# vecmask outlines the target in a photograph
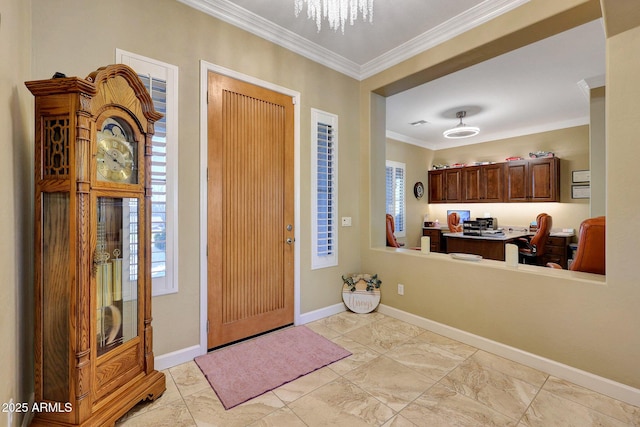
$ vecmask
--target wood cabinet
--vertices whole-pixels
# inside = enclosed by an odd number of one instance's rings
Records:
[[[423,228],[423,236],[430,236],[430,252],[437,252],[446,253],[446,239],[442,235],[442,230],[438,228]]]
[[[163,116],[155,110],[150,96],[135,72],[127,66],[119,64],[98,69],[84,79],[73,77],[26,82],[35,99],[35,216],[34,273],[35,327],[34,350],[35,402],[62,410],[36,412],[32,426],[110,426],[140,401],[156,398],[165,391],[165,375],[154,369],[151,318],[151,143],[155,122]]]
[[[571,243],[572,237],[568,236],[550,236],[547,241],[545,248],[545,253],[542,258],[542,266],[549,262],[555,263],[559,265],[564,269],[568,269],[569,245]]]
[[[432,170],[428,172],[429,190],[429,203],[455,203],[463,201],[462,193],[462,174],[463,168],[453,168],[449,169]]]
[[[526,160],[456,168],[432,170],[428,172],[428,185],[429,203],[489,203],[512,202],[556,202],[560,200],[560,163],[559,158],[549,158]]]
[[[547,158],[509,162],[505,164],[505,189],[506,193],[505,202],[556,202],[560,200],[560,163],[558,158]]]
[[[479,202],[487,203],[500,202],[504,201],[504,167],[501,162],[496,164],[474,166],[462,168],[462,183],[463,201],[468,203]]]

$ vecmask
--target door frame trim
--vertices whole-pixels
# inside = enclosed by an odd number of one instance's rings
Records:
[[[208,308],[207,303],[208,291],[207,280],[208,276],[207,267],[207,199],[208,195],[207,176],[208,143],[207,114],[208,105],[207,103],[208,73],[213,72],[293,97],[294,103],[294,236],[295,240],[294,255],[294,325],[300,324],[300,202],[300,104],[300,92],[296,91],[202,60],[200,64],[200,228],[200,341],[199,348],[200,354],[207,354],[207,318]]]

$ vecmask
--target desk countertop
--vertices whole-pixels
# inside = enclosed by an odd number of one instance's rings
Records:
[[[451,238],[478,239],[482,240],[501,241],[505,241],[519,238],[520,237],[528,236],[530,234],[527,232],[519,232],[513,231],[511,232],[506,232],[502,234],[486,234],[479,236],[465,235],[461,232],[451,233],[443,233],[443,236]]]
[[[461,232],[452,233],[450,232],[443,232],[442,235],[446,237],[461,238],[477,239],[494,240],[502,240],[504,241],[518,238],[528,236],[532,236],[536,233],[534,233],[523,231],[505,231],[504,234],[484,234],[480,236],[465,235]],[[570,237],[574,236],[574,232],[552,232],[549,236],[558,237]]]

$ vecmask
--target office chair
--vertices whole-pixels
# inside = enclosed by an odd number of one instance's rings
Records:
[[[534,236],[529,240],[523,238],[518,239],[519,251],[519,262],[525,264],[540,265],[543,256],[545,252],[547,242],[552,225],[552,217],[546,213],[542,213],[537,216],[537,230]]]
[[[463,231],[463,227],[460,223],[460,215],[456,212],[452,212],[447,216],[447,220],[448,226],[450,232],[461,232]]]
[[[395,229],[394,219],[392,215],[386,213],[386,232],[387,246],[399,248],[404,244],[399,243],[394,235]]]
[[[579,230],[578,246],[575,257],[569,269],[572,271],[579,271],[604,275],[606,266],[605,253],[606,217],[602,216],[584,220],[581,224]],[[554,263],[547,263],[547,267],[558,268],[562,267]]]

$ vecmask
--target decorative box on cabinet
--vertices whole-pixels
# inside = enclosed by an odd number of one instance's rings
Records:
[[[165,375],[154,369],[154,357],[152,348],[150,238],[151,210],[151,141],[155,122],[163,116],[154,110],[151,98],[135,72],[127,66],[118,64],[100,68],[84,79],[73,77],[26,82],[35,99],[35,355],[35,401],[64,410],[35,413],[32,425],[47,426],[110,426],[140,401],[156,398],[165,391]]]
[[[443,238],[441,229],[437,228],[423,228],[423,236],[429,236],[430,240],[430,252],[439,252],[446,253],[446,249],[445,245],[446,239]]]
[[[514,161],[506,163],[505,170],[505,188],[506,194],[505,201],[510,202],[558,202],[560,199],[560,162],[557,157],[530,160]]]

